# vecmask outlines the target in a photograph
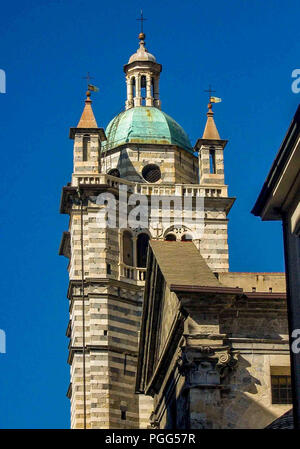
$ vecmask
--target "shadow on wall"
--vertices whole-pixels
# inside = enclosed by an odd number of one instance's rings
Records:
[[[186,389],[181,391],[177,398],[173,397],[166,406],[166,429],[185,429],[192,428],[215,429],[263,429],[287,410],[282,408],[282,412],[271,410],[269,386],[262,381],[257,377],[263,378],[262,366],[257,369],[258,375],[256,376],[252,375],[249,370],[253,365],[243,357],[239,355],[238,359],[237,368],[231,372],[221,384],[224,388],[220,390],[210,388],[206,390],[203,388],[194,388],[193,397],[193,409],[199,411],[199,413],[195,413],[191,417],[192,422],[197,422],[197,426],[190,425],[190,390]],[[170,383],[176,379],[170,379]],[[285,407],[290,408],[290,404]]]
[[[229,374],[225,381],[229,388],[224,390],[221,397],[223,411],[222,416],[221,428],[244,428],[248,429],[263,428],[276,418],[276,414],[269,409],[263,402],[269,401],[270,392],[267,385],[264,386],[262,379],[264,375],[262,368],[258,366],[257,371],[257,375],[252,375],[249,371],[253,365],[243,357],[239,355],[236,369]]]
[[[119,170],[121,178],[125,178],[130,181],[137,182],[147,182],[154,183],[160,180],[163,182],[164,179],[167,174],[161,172],[158,166],[156,161],[154,164],[150,157],[147,161],[143,158],[142,168],[140,174],[136,169],[132,163],[128,154],[128,148],[122,148],[119,152],[119,156],[117,164],[117,167],[110,167],[112,168],[116,168]],[[148,180],[144,173],[142,175],[142,169],[150,167],[151,165],[154,170]],[[139,161],[139,148],[135,148],[130,151],[134,151]]]
[[[125,178],[131,181],[140,182],[144,181],[143,180],[142,175],[137,172],[130,159],[128,155],[128,152],[126,148],[123,148],[119,153],[119,158],[118,160],[117,167],[115,167],[119,170],[121,178]],[[138,149],[137,152],[139,151]]]

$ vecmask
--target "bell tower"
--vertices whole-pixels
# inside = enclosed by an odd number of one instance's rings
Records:
[[[63,188],[60,207],[60,212],[70,216],[68,230],[63,233],[59,250],[59,254],[68,258],[69,285],[67,294],[69,302],[69,322],[67,328],[67,336],[70,340],[69,347],[70,382],[67,394],[71,404],[71,428],[130,428],[147,427],[152,406],[151,398],[135,395],[135,377],[137,358],[137,349],[145,276],[146,252],[150,234],[140,229],[121,229],[118,222],[110,226],[100,218],[106,199],[101,203],[102,193],[107,198],[115,194],[114,201],[108,206],[116,205],[116,217],[119,217],[119,181],[115,176],[104,174],[100,161],[101,145],[107,139],[103,128],[98,127],[92,108],[92,102],[88,90],[83,111],[77,127],[70,128],[70,138],[74,140],[72,181]]]
[[[150,240],[184,241],[192,240],[213,272],[228,272],[227,216],[235,198],[228,198],[227,187],[224,182],[223,151],[227,141],[221,139],[214,122],[211,101],[203,135],[193,148],[186,132],[174,119],[160,109],[159,80],[162,67],[145,47],[145,33],[139,34],[140,46],[124,67],[127,85],[127,97],[125,109],[112,119],[105,131],[98,127],[92,108],[91,93],[87,91],[83,113],[77,126],[70,129],[70,137],[74,142],[72,181],[63,187],[60,211],[70,217],[67,231],[63,232],[59,253],[69,258],[69,280],[68,295],[70,315],[67,334],[70,339],[68,361],[70,365],[71,380],[68,392],[71,404],[71,428],[107,428],[122,429],[147,428],[153,407],[152,398],[135,392],[135,380],[138,355],[137,351],[144,294],[148,245]],[[136,207],[141,207],[149,213],[147,221],[141,220],[133,224],[130,220],[137,211]],[[188,221],[178,223],[175,219],[177,212],[189,202]],[[204,220],[203,233],[198,235],[197,210],[201,208],[201,229]],[[110,211],[115,212],[115,221],[101,220]],[[200,183],[198,179],[198,160],[200,169]]]

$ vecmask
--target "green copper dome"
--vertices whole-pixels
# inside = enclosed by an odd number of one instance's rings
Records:
[[[156,107],[139,106],[123,111],[112,120],[108,125],[106,129],[106,138],[107,136],[106,148],[114,148],[123,144],[130,143],[146,143],[174,145],[193,153],[191,144],[187,135],[181,126],[169,116]]]

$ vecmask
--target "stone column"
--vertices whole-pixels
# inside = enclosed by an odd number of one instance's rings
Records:
[[[222,428],[222,415],[221,390],[229,387],[221,383],[221,378],[225,377],[228,371],[234,368],[236,361],[236,356],[230,352],[230,348],[226,346],[218,347],[213,347],[213,341],[211,346],[198,345],[193,348],[189,346],[184,347],[179,355],[178,362],[178,369],[185,379],[183,390],[188,391],[185,396],[187,401],[186,408],[189,412],[188,421],[188,427],[191,429],[218,429]],[[179,400],[178,402],[177,413],[178,429],[186,419],[182,414],[182,407]]]
[[[135,77],[136,83],[136,89],[134,101],[134,106],[141,106],[142,102],[141,93],[141,77],[142,76],[138,75]]]
[[[133,244],[133,260],[134,276],[135,281],[137,277],[137,268],[136,270],[137,264],[137,236],[133,236],[132,240]]]
[[[153,99],[151,91],[151,76],[150,74],[146,76],[146,106],[153,106]]]
[[[161,107],[161,103],[159,99],[159,79],[160,78],[156,77],[154,79],[154,106],[160,109]]]
[[[132,78],[128,78],[126,79],[127,89],[127,94],[126,109],[133,107],[133,91]]]

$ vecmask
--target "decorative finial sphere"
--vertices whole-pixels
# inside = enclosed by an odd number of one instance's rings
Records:
[[[88,97],[92,96],[91,95],[90,91],[88,90],[87,89],[86,96]]]
[[[141,40],[145,40],[145,36],[146,37],[144,33],[142,32],[141,32],[138,37],[140,41]]]

